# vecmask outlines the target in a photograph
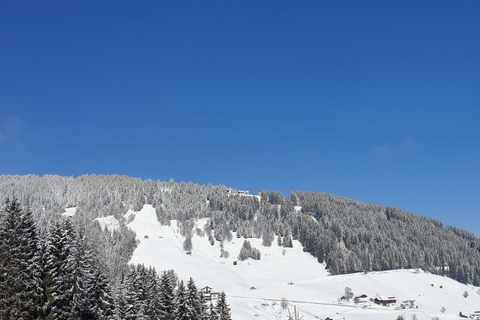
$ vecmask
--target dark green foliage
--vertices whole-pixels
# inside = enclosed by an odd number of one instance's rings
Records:
[[[45,293],[42,281],[42,274],[40,264],[40,253],[37,246],[37,241],[36,229],[30,211],[22,209],[20,205],[14,197],[13,201],[8,203],[1,217],[0,232],[0,319],[32,319],[41,318],[43,315],[42,307],[45,300]]]

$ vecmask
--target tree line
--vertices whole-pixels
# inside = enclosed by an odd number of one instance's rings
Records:
[[[23,176],[0,176],[0,199],[16,197],[32,210],[33,216],[40,228],[46,228],[60,219],[65,207],[77,207],[77,213],[71,219],[76,228],[82,231],[87,239],[94,239],[98,246],[97,250],[109,279],[116,283],[120,280],[118,275],[128,271],[124,269],[136,246],[135,235],[126,225],[125,213],[130,209],[139,210],[146,204],[154,205],[159,223],[167,225],[175,218],[183,236],[190,239],[195,234],[202,234],[212,245],[216,242],[230,241],[234,235],[239,238],[261,238],[264,246],[275,245],[292,246],[292,240],[299,240],[308,252],[324,263],[332,274],[411,268],[421,268],[427,271],[448,276],[461,282],[480,285],[480,239],[473,234],[460,229],[444,225],[438,221],[415,215],[392,207],[366,203],[325,193],[293,191],[286,197],[280,191],[265,190],[258,196],[248,196],[240,195],[225,186],[203,185],[181,182],[144,180],[122,176],[87,175],[78,177],[44,176],[27,175]],[[111,215],[119,221],[120,228],[112,232],[103,231],[94,219]],[[195,221],[204,217],[210,222],[201,230],[194,230]],[[240,257],[249,257],[245,249]]]

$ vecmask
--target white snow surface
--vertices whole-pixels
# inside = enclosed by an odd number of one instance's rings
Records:
[[[110,215],[109,216],[96,218],[95,220],[98,221],[102,229],[103,230],[107,229],[108,231],[113,232],[114,230],[118,230],[120,229],[120,225],[118,221],[114,216]]]
[[[63,216],[71,217],[75,215],[76,211],[76,207],[70,207],[65,209],[65,212],[62,213]]]
[[[288,319],[288,308],[293,313],[294,304],[304,320],[329,318],[336,319],[359,320],[395,320],[400,313],[408,320],[415,314],[419,320],[429,320],[436,316],[440,319],[458,319],[459,311],[466,315],[480,309],[480,288],[459,283],[449,278],[413,270],[402,270],[330,276],[324,266],[308,253],[304,253],[300,242],[294,241],[294,248],[281,248],[274,242],[270,248],[261,245],[262,239],[248,239],[253,247],[258,248],[262,254],[260,261],[251,260],[239,261],[234,265],[244,240],[234,235],[232,241],[224,243],[224,249],[230,253],[230,258],[220,258],[220,243],[210,244],[206,236],[193,236],[193,249],[190,256],[183,249],[184,238],[179,233],[176,221],[171,221],[171,226],[162,226],[157,220],[154,207],[146,204],[140,212],[128,211],[126,217],[133,216],[133,220],[127,225],[136,233],[139,244],[134,252],[130,263],[152,266],[160,273],[164,270],[174,269],[180,278],[186,281],[190,276],[194,279],[199,289],[209,285],[215,291],[225,291],[234,320],[247,319]],[[340,302],[339,298],[344,294],[345,287],[350,287],[355,295],[367,294],[369,298],[394,296],[397,300],[397,307],[405,300],[415,300],[418,308],[398,310],[393,307],[382,307],[371,302],[356,304],[352,302]],[[287,298],[289,305],[287,309],[282,309],[280,302],[283,297]],[[197,221],[197,228],[203,229],[208,219]],[[444,314],[439,310],[443,307],[447,308]],[[462,295],[466,290],[469,294],[467,298]]]

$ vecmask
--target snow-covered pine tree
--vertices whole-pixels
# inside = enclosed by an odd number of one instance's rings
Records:
[[[52,228],[47,243],[46,259],[44,269],[46,275],[45,280],[48,301],[46,311],[51,319],[67,320],[70,319],[80,319],[78,312],[78,305],[85,303],[85,299],[86,293],[81,291],[85,289],[81,279],[79,279],[77,268],[77,263],[75,259],[77,247],[75,235],[71,223],[67,220],[62,224],[56,223]]]
[[[115,305],[110,286],[105,276],[98,270],[95,270],[95,276],[94,299],[94,308],[93,312],[96,319],[103,320],[114,320]]]
[[[42,277],[37,240],[36,229],[30,210],[23,210],[17,200],[13,199],[6,207],[0,225],[0,319],[34,319],[42,317],[42,309],[45,299],[45,293],[42,281]]]
[[[187,301],[187,294],[185,288],[185,286],[183,280],[181,280],[178,286],[175,297],[175,311],[174,313],[175,315],[174,319],[179,320],[188,320],[190,319],[189,308]]]
[[[160,290],[160,281],[155,269],[156,268],[150,267],[146,269],[145,278],[143,282],[144,292],[146,305],[145,314],[148,319],[155,320],[160,318],[161,313]]]
[[[125,287],[124,293],[125,309],[125,320],[143,320],[147,319],[145,312],[146,308],[145,293],[143,286],[143,280],[145,277],[145,267],[142,265],[138,265],[136,266],[132,266],[128,274],[124,283]]]
[[[119,277],[119,281],[116,288],[114,292],[116,297],[116,307],[114,311],[115,319],[125,319],[126,315],[127,305],[125,297],[126,293],[127,289],[128,291],[126,280],[127,282],[127,275],[124,273]]]
[[[190,320],[202,320],[204,315],[203,305],[200,299],[200,296],[194,281],[191,277],[187,283],[186,299],[189,316]]]
[[[222,291],[219,296],[219,298],[216,307],[217,312],[219,320],[232,320],[229,306],[227,303],[226,296],[225,292]]]
[[[209,319],[209,315],[208,310],[203,292],[201,290],[198,292],[200,304],[200,312],[201,316],[200,319],[203,320],[207,320]]]
[[[79,235],[76,239],[76,250],[74,251],[72,256],[75,269],[75,285],[73,289],[73,296],[74,308],[81,319],[90,319],[94,317],[94,312],[96,303],[95,290],[96,284],[97,286],[91,250],[87,246],[83,236]]]
[[[217,311],[213,304],[214,303],[210,303],[209,311],[208,320],[216,320],[220,319],[218,317]]]
[[[175,319],[174,315],[175,311],[175,296],[174,285],[172,282],[171,277],[168,273],[164,271],[161,276],[160,281],[160,291],[159,295],[160,299],[160,311],[161,319],[170,320]]]

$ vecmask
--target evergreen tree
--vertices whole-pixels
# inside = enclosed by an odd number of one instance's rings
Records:
[[[40,264],[40,256],[37,244],[36,228],[30,210],[23,210],[17,200],[13,198],[13,201],[8,203],[3,214],[0,229],[0,319],[34,319],[42,317],[42,309],[45,299],[45,294],[42,279],[42,274]]]
[[[160,301],[160,318],[166,320],[171,320],[175,319],[174,315],[175,311],[175,300],[174,302],[175,297],[174,286],[172,282],[171,278],[167,272],[163,272],[160,281],[160,291],[159,295]]]
[[[96,283],[94,294],[94,309],[93,311],[95,319],[103,320],[107,320],[114,319],[115,305],[113,297],[111,291],[110,286],[105,276],[98,270],[95,273],[95,285]]]
[[[145,267],[142,265],[138,265],[136,266],[132,266],[126,278],[125,285],[124,295],[125,305],[125,320],[143,320],[147,319],[146,313],[147,303],[145,296],[145,289],[143,285],[143,281],[145,278]]]
[[[160,287],[159,279],[157,273],[153,267],[149,267],[146,271],[144,282],[143,286],[145,291],[146,309],[145,312],[147,319],[155,320],[159,318],[161,314]]]
[[[225,292],[221,292],[217,303],[216,308],[219,320],[231,320],[231,317],[229,305],[227,303],[226,296]]]
[[[202,320],[204,314],[203,305],[200,299],[200,296],[194,281],[191,277],[187,283],[186,301],[189,317],[189,319],[194,320]]]
[[[47,242],[47,253],[45,269],[46,279],[45,283],[49,300],[47,306],[47,311],[52,319],[58,320],[76,319],[80,319],[79,306],[86,303],[85,298],[86,295],[84,291],[85,287],[83,281],[79,277],[77,266],[77,262],[75,259],[77,247],[73,229],[71,224],[68,220],[62,224],[57,223],[52,227],[49,238]]]
[[[213,304],[214,303],[210,303],[209,314],[208,320],[217,320],[219,319],[218,316],[216,309]]]
[[[185,286],[183,280],[181,280],[178,286],[175,297],[175,313],[174,311],[175,316],[174,319],[179,320],[189,320],[190,312],[187,300],[187,294],[185,288]]]

